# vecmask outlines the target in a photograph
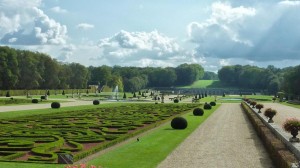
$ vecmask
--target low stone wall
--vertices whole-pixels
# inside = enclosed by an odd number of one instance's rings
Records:
[[[281,168],[288,168],[295,167],[295,164],[299,158],[297,159],[296,155],[289,150],[287,143],[292,144],[289,142],[284,142],[283,139],[278,137],[280,133],[276,134],[277,130],[273,127],[263,118],[254,110],[247,104],[244,102],[241,103],[242,108],[247,115],[252,124],[260,138],[261,138],[274,163],[276,167]]]

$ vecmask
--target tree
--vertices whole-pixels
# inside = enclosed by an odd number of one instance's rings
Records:
[[[17,59],[17,54],[15,50],[7,47],[1,47],[0,45],[0,88],[5,89],[14,89],[18,81],[18,73],[19,71]]]
[[[198,80],[202,78],[204,74],[204,70],[200,65],[196,64],[182,64],[177,67],[176,68],[177,81],[177,85],[189,85]]]
[[[76,63],[72,63],[68,65],[71,68],[69,69],[73,72],[70,75],[70,84],[69,82],[70,88],[75,89],[79,89],[88,87],[87,86],[87,82],[89,78],[89,73],[87,68],[80,64]]]

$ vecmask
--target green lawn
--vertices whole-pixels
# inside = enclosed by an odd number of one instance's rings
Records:
[[[187,86],[183,86],[179,88],[231,88],[233,87],[229,87],[224,85],[218,80],[199,80],[197,81],[196,81],[192,84]]]
[[[129,143],[107,153],[103,155],[98,158],[87,163],[89,164],[96,165],[100,165],[105,168],[117,168],[121,167],[140,168],[151,168],[155,167],[162,161],[187,137],[202,123],[211,115],[213,111],[219,107],[218,105],[212,109],[214,110],[205,111],[205,115],[203,117],[199,117],[193,116],[192,112],[183,115],[188,121],[188,128],[184,130],[176,130],[172,129],[169,123],[141,137],[139,142],[134,140]]]
[[[273,96],[261,95],[247,95],[243,96],[233,95],[226,95],[225,97],[219,96],[210,96],[202,98],[200,100],[201,103],[205,103],[205,102],[209,103],[209,102],[217,100],[217,103],[239,103],[242,101],[239,99],[247,98],[254,99],[258,102],[272,102],[272,100]],[[235,99],[237,100],[234,100]]]
[[[300,105],[293,104],[285,102],[281,102],[281,104],[288,106],[294,107],[300,109]]]

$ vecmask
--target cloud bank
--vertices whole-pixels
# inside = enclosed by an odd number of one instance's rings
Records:
[[[151,32],[130,32],[122,30],[111,37],[102,39],[99,41],[98,46],[102,51],[102,52],[98,58],[100,60],[107,60],[110,64],[125,65],[150,66],[172,66],[176,65],[184,60],[188,61],[192,59],[187,57],[185,51],[180,48],[178,43],[175,40],[164,35],[155,30]]]
[[[41,0],[33,0],[29,1],[23,0],[0,0],[0,44],[13,45],[57,45],[66,43],[67,35],[67,27],[61,24],[53,19],[49,18],[39,7],[41,4]]]
[[[300,48],[300,25],[298,24],[300,21],[300,1],[286,1],[288,0],[276,3],[272,2],[259,2],[248,7],[242,6],[234,6],[229,3],[216,2],[212,4],[210,9],[211,13],[209,18],[201,22],[192,22],[187,26],[187,30],[190,41],[198,46],[195,49],[197,55],[201,55],[207,58],[217,58],[221,59],[240,58],[251,61],[277,61],[285,59],[288,60],[299,59],[300,53],[299,46]]]

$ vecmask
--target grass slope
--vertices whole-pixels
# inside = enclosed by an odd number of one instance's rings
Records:
[[[97,165],[96,166],[100,165],[105,168],[113,168],[124,167],[139,168],[143,167],[146,168],[150,168],[155,167],[162,161],[187,137],[203,122],[211,115],[213,111],[219,107],[219,105],[210,110],[206,110],[204,116],[200,117],[193,116],[192,112],[187,113],[183,116],[188,120],[188,128],[184,130],[173,130],[169,123],[141,137],[139,142],[133,141],[129,143],[107,153],[103,155],[98,158],[91,161],[87,164]]]
[[[183,88],[227,88],[227,87],[222,85],[220,81],[216,80],[200,80],[196,81],[191,85],[180,87]]]

